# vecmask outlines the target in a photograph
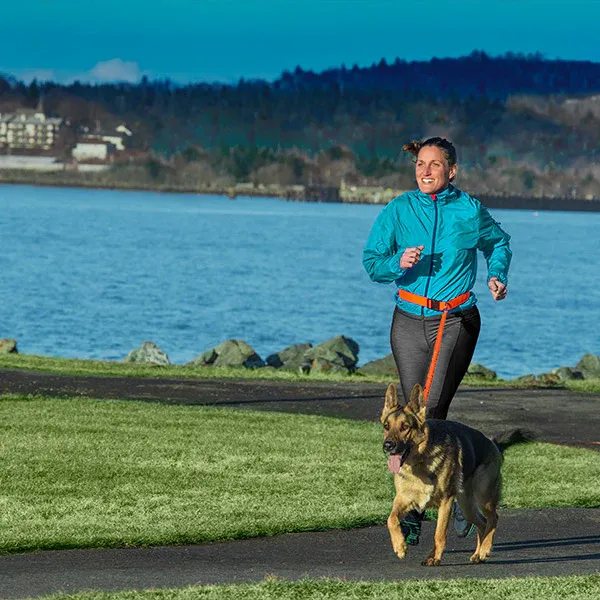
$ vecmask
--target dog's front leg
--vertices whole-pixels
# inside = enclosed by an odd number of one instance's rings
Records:
[[[424,566],[438,566],[441,562],[442,555],[445,549],[448,529],[454,497],[443,499],[438,508],[437,524],[434,536],[434,545],[432,553],[421,563]]]
[[[393,549],[397,556],[401,559],[405,558],[407,545],[400,526],[401,519],[408,513],[409,509],[405,502],[399,499],[398,494],[394,499],[392,510],[387,521],[388,530],[390,535]]]

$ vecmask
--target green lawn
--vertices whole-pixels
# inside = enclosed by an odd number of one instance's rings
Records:
[[[48,596],[40,600],[276,600],[379,600],[387,598],[398,600],[478,600],[484,598],[491,600],[592,600],[600,596],[600,575],[589,576],[535,577],[500,579],[472,579],[441,581],[427,581],[423,580],[379,583],[305,579],[297,582],[291,582],[274,579],[255,584],[191,587],[181,589],[121,592],[95,592],[76,594],[63,594]]]
[[[168,365],[164,366],[110,361],[71,359],[21,354],[0,354],[0,368],[38,371],[69,375],[119,376],[126,377],[153,377],[219,379],[246,379],[296,381],[323,381],[388,383],[391,379],[386,376],[377,376],[355,373],[350,375],[342,374],[316,374],[306,375],[269,368],[258,369],[205,367],[191,367],[180,365]],[[480,377],[466,376],[463,382],[464,386],[485,386],[518,387],[523,388],[548,387],[546,383],[538,382],[523,383],[512,380],[488,379]],[[593,380],[569,381],[556,386],[583,392],[600,393],[600,379]]]
[[[0,398],[0,552],[56,548],[135,546],[190,543],[275,534],[282,532],[344,527],[383,522],[391,507],[393,485],[381,448],[382,436],[380,424],[313,416],[74,398],[70,399],[27,398],[15,396]],[[509,449],[506,456],[504,503],[510,507],[600,506],[600,462],[596,451],[538,443]]]

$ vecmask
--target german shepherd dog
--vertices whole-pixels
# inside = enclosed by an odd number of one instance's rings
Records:
[[[455,498],[467,522],[476,524],[478,536],[476,550],[470,558],[471,563],[481,563],[489,558],[498,520],[497,507],[500,499],[503,452],[508,446],[533,440],[531,432],[515,430],[504,435],[499,439],[490,439],[481,432],[458,422],[432,419],[426,420],[422,386],[414,385],[407,406],[399,406],[395,384],[390,384],[387,390],[381,420],[384,430],[384,450],[388,455],[388,466],[393,473],[396,493],[387,523],[394,551],[401,560],[406,555],[406,543],[399,523],[410,510],[423,511],[427,508],[438,507],[438,512],[433,551],[421,564],[425,566],[439,566],[446,544],[447,531]]]

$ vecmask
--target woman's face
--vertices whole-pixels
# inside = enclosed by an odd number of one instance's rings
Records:
[[[416,178],[419,189],[424,193],[431,194],[436,194],[448,187],[450,180],[456,175],[457,165],[449,167],[448,162],[441,149],[436,146],[425,146],[419,152],[416,163]]]

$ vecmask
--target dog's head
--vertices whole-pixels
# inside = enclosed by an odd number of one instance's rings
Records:
[[[388,466],[392,472],[397,473],[410,455],[426,437],[424,429],[425,419],[425,408],[422,388],[418,383],[413,387],[409,401],[406,406],[399,406],[395,384],[390,384],[386,392],[384,407],[380,418],[384,428],[384,436],[383,449],[389,455]]]

